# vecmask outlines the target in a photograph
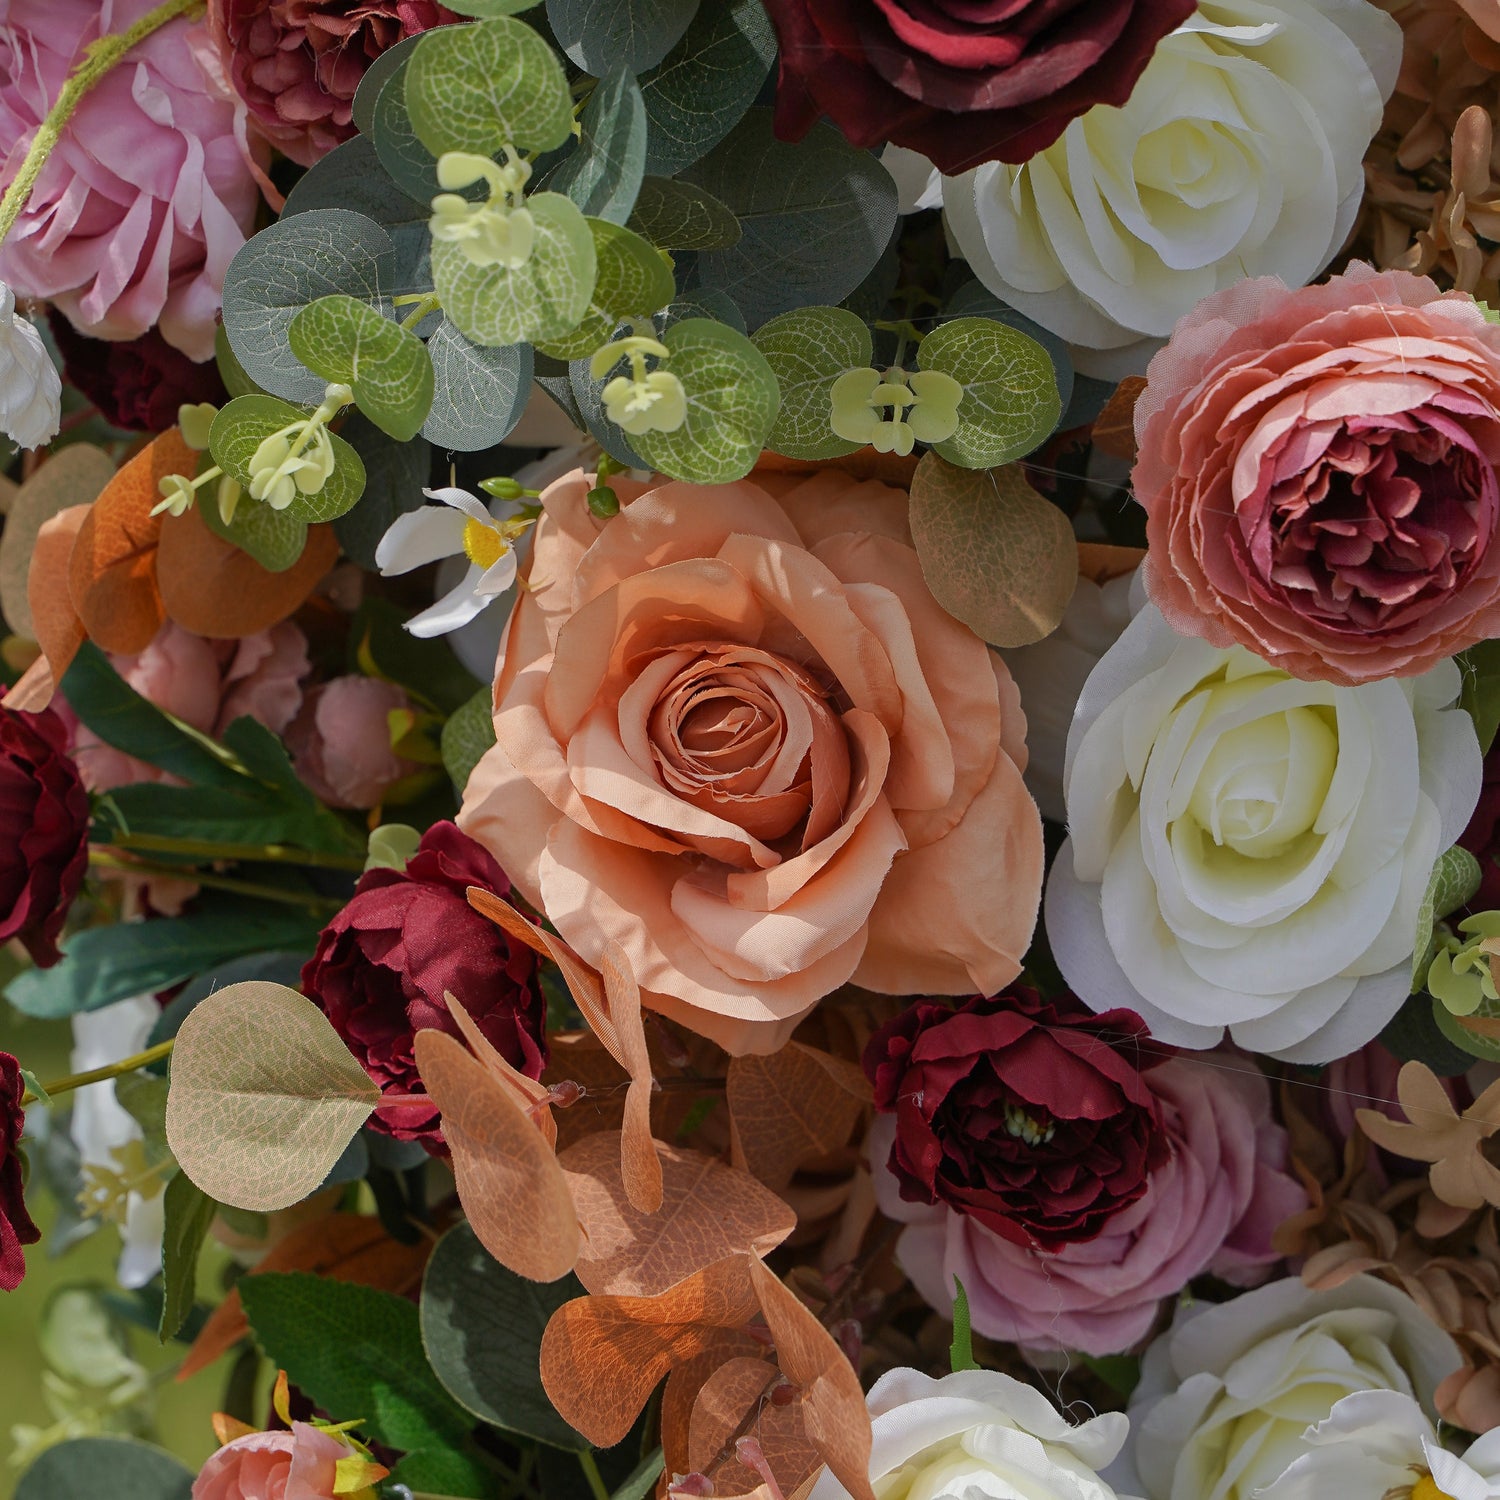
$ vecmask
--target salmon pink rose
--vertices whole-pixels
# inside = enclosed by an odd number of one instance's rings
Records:
[[[1422,673],[1445,657],[1500,632],[1500,480],[1500,329],[1466,293],[1441,293],[1431,279],[1357,264],[1325,284],[1291,290],[1273,277],[1244,282],[1199,302],[1152,361],[1135,416],[1140,456],[1132,477],[1136,496],[1148,512],[1149,553],[1144,565],[1148,593],[1174,628],[1223,648],[1238,643],[1298,677],[1347,684]]]
[[[1009,673],[982,641],[941,609],[926,587],[910,537],[905,492],[829,469],[811,476],[771,474],[725,486],[615,484],[626,505],[610,520],[594,520],[585,501],[591,480],[575,472],[544,492],[529,578],[502,647],[495,690],[497,741],[470,778],[461,819],[571,944],[596,966],[618,944],[649,1004],[736,1053],[774,1051],[820,997],[847,981],[884,993],[992,994],[1016,977],[1035,922],[1043,858],[1039,812],[1023,787],[1024,721]]]
[[[192,1487],[191,1500],[334,1500],[335,1493],[343,1493],[346,1500],[356,1500],[374,1493],[368,1486],[356,1492],[335,1491],[339,1480],[336,1464],[354,1456],[353,1451],[336,1437],[309,1424],[294,1421],[289,1431],[250,1432],[224,1445],[207,1460]]]

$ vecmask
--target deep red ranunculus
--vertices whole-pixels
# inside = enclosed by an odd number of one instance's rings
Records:
[[[470,908],[464,892],[477,885],[506,898],[511,883],[487,851],[448,821],[430,827],[404,871],[382,868],[363,875],[350,902],[322,932],[314,955],[301,972],[301,989],[323,1010],[349,1048],[384,1093],[424,1093],[414,1058],[415,1032],[433,1027],[458,1037],[458,1027],[444,1001],[444,991],[451,992],[507,1061],[532,1078],[539,1077],[547,1060],[545,1001],[540,988],[535,953]],[[416,1105],[377,1111],[370,1126],[394,1137],[441,1145],[440,1117],[435,1108]]]
[[[1123,105],[1159,41],[1195,11],[1194,0],[765,0],[781,46],[775,128],[783,139],[800,139],[825,112],[859,148],[889,141],[924,153],[945,173],[959,173],[987,161],[1023,162],[1053,143],[1071,120],[1098,104]]]
[[[1129,1010],[1091,1014],[1070,996],[1048,1003],[1030,989],[1015,987],[995,997],[970,999],[957,1006],[921,1000],[876,1032],[864,1050],[864,1067],[874,1086],[876,1107],[896,1116],[896,1132],[888,1163],[905,1201],[948,1205],[1013,1243],[1049,1251],[1097,1236],[1113,1215],[1145,1194],[1150,1172],[1171,1153],[1157,1099],[1141,1075],[1169,1055],[1166,1049],[1138,1045],[1149,1036],[1142,1020]]]
[[[68,730],[60,716],[49,708],[37,714],[0,708],[0,942],[18,938],[39,968],[59,962],[57,939],[87,869],[90,803],[76,767],[67,754]]]
[[[39,1241],[40,1232],[29,1216],[23,1197],[23,1172],[18,1148],[24,1125],[24,1112],[20,1102],[24,1089],[17,1060],[8,1053],[0,1051],[0,1291],[13,1291],[24,1278],[26,1266],[22,1247]]]

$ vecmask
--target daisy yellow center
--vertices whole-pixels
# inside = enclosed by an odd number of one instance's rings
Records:
[[[463,551],[471,562],[486,571],[502,558],[508,549],[508,544],[495,527],[470,518],[465,525],[463,536]]]
[[[1420,1478],[1413,1487],[1411,1493],[1411,1500],[1453,1500],[1446,1492],[1440,1490],[1431,1475],[1427,1474]]]

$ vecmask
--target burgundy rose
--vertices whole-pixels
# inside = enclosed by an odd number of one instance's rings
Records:
[[[39,967],[51,966],[61,958],[56,942],[87,867],[87,838],[90,819],[90,801],[67,750],[68,730],[61,717],[50,708],[37,714],[0,708],[0,941],[18,939]]]
[[[93,403],[107,422],[123,430],[159,433],[176,426],[181,405],[205,403],[224,404],[229,397],[213,360],[198,364],[167,343],[155,328],[138,338],[122,342],[98,340],[78,333],[66,318],[54,310],[49,313],[49,328],[63,358],[65,379]]]
[[[781,46],[775,129],[783,139],[802,139],[821,114],[828,114],[855,146],[868,147],[887,141],[920,151],[946,173],[959,173],[986,161],[1023,162],[1056,141],[1070,120],[1098,104],[1123,105],[1159,41],[1194,12],[1194,0],[765,0]]]
[[[1070,996],[1050,1004],[1030,989],[1017,987],[992,998],[972,998],[955,1007],[921,1000],[873,1035],[863,1057],[879,1109],[896,1115],[896,1131],[888,1162],[904,1201],[950,1205],[1010,1242],[1049,1251],[1097,1236],[1114,1214],[1143,1197],[1149,1174],[1171,1154],[1157,1099],[1141,1075],[1167,1055],[1163,1049],[1138,1046],[1149,1034],[1137,1014],[1121,1009],[1092,1015]]]
[[[0,1050],[0,1290],[13,1291],[24,1278],[26,1266],[22,1247],[39,1241],[40,1232],[29,1216],[23,1197],[23,1174],[18,1145],[24,1128],[24,1112],[20,1103],[24,1090],[17,1059]]]
[[[1485,758],[1482,788],[1479,800],[1464,832],[1458,842],[1478,858],[1481,871],[1481,885],[1468,904],[1474,911],[1493,910],[1500,906],[1500,749],[1492,748]]]
[[[233,84],[266,138],[293,160],[308,166],[354,134],[351,100],[369,63],[400,40],[459,18],[435,0],[245,0],[210,0],[208,18]]]
[[[314,955],[301,972],[301,988],[326,1014],[346,1044],[384,1093],[425,1093],[414,1059],[414,1034],[433,1027],[458,1037],[458,1027],[444,1001],[444,991],[453,993],[506,1061],[532,1078],[540,1077],[546,1062],[545,1002],[539,985],[535,953],[470,908],[464,892],[477,885],[505,898],[511,884],[491,855],[449,821],[430,827],[405,870],[375,869],[361,877],[352,900],[322,932]],[[417,1105],[377,1112],[371,1127],[396,1137],[441,1145],[440,1118],[436,1109]]]

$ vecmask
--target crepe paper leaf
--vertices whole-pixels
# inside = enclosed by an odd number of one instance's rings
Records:
[[[270,395],[253,395],[234,398],[215,415],[210,432],[210,443],[214,460],[248,491],[253,476],[252,460],[264,439],[308,417],[310,413]],[[328,522],[346,513],[357,503],[365,487],[365,468],[358,454],[339,434],[326,433],[334,454],[334,467],[317,493],[300,493],[280,512],[284,517],[309,524]],[[264,504],[246,495],[241,498],[240,506]],[[194,510],[214,503],[211,496]]]
[[[111,1500],[190,1500],[195,1476],[178,1458],[161,1449],[128,1437],[77,1437],[45,1450],[21,1476],[15,1489],[15,1500],[98,1500],[105,1495]]]
[[[794,1041],[771,1055],[732,1057],[728,1068],[726,1095],[731,1116],[734,1159],[774,1192],[785,1188],[801,1165],[846,1145],[869,1100],[869,1086],[862,1072],[852,1064]]]
[[[1076,374],[1069,346],[1059,336],[1003,301],[976,280],[970,280],[959,287],[943,308],[942,322],[961,317],[977,317],[995,320],[1029,337],[1042,346],[1051,361],[1061,407],[1069,419],[1060,425],[1066,428],[1091,422],[1096,410],[1075,421],[1075,413],[1071,410],[1076,386],[1083,396],[1083,386],[1099,386],[1098,408],[1113,389],[1113,384],[1088,380]]]
[[[165,516],[157,558],[157,582],[167,616],[189,631],[212,638],[239,639],[271,628],[296,612],[338,560],[338,544],[330,526],[310,526],[304,551],[294,566],[282,572],[270,572],[248,554],[211,531],[195,507],[179,517]]]
[[[165,1343],[179,1332],[193,1309],[196,1293],[196,1275],[199,1253],[219,1206],[179,1169],[170,1179],[164,1192],[163,1269],[163,1298],[158,1333],[160,1342]]]
[[[483,686],[445,720],[440,737],[440,747],[444,765],[456,792],[461,796],[472,771],[496,740],[492,716],[492,689]]]
[[[749,1175],[701,1153],[658,1143],[664,1191],[657,1210],[643,1211],[632,1205],[622,1178],[620,1134],[601,1130],[572,1145],[561,1157],[585,1236],[575,1273],[590,1292],[607,1295],[654,1297],[705,1266],[738,1252],[765,1255],[785,1239],[797,1225],[793,1210]]]
[[[36,639],[27,587],[30,562],[42,524],[65,509],[91,503],[115,477],[115,462],[101,449],[86,443],[74,443],[51,456],[11,497],[0,536],[0,610],[13,633],[27,639]]]
[[[420,1318],[423,1346],[434,1371],[450,1395],[469,1412],[494,1426],[562,1449],[583,1450],[589,1443],[559,1416],[541,1387],[539,1352],[547,1322],[556,1309],[583,1291],[572,1276],[547,1285],[525,1279],[498,1263],[478,1240],[471,1225],[461,1223],[442,1237],[432,1254],[422,1284]]]
[[[290,349],[288,334],[291,322],[305,305],[325,295],[343,293],[378,305],[393,283],[392,241],[386,230],[369,218],[350,210],[328,208],[299,213],[268,226],[242,245],[227,269],[223,292],[223,324],[231,346],[246,373],[268,392],[287,401],[317,405],[327,383],[307,370]]]
[[[647,139],[647,120],[642,92],[629,65],[612,64],[596,71],[601,75],[580,118],[581,134],[577,148],[549,175],[545,186],[568,196],[585,214],[623,225],[629,220],[644,173]]]
[[[634,74],[655,66],[681,40],[699,7],[699,0],[546,0],[547,19],[556,41],[572,62],[585,72],[602,79],[612,68],[623,67]]]
[[[851,453],[861,445],[839,437],[830,426],[833,383],[847,370],[871,365],[873,344],[866,323],[849,311],[835,307],[807,307],[785,313],[761,325],[751,340],[766,358],[780,387],[781,405],[767,442],[774,451],[805,460],[823,460]]]
[[[1126,376],[1117,386],[1093,424],[1091,438],[1094,447],[1111,456],[1133,464],[1137,455],[1137,448],[1134,423],[1134,412],[1137,401],[1146,388],[1146,379],[1140,376]]]
[[[432,407],[422,431],[436,447],[466,452],[490,448],[503,441],[519,421],[531,389],[533,354],[528,344],[514,344],[488,347],[471,343],[446,319],[427,342],[434,369],[435,391]]]
[[[775,1341],[777,1362],[785,1375],[802,1390],[802,1408],[807,1434],[832,1473],[855,1500],[875,1500],[868,1476],[872,1439],[871,1424],[859,1378],[842,1349],[820,1322],[762,1261],[751,1260],[748,1270],[763,1314]]]
[[[633,445],[653,467],[675,478],[705,484],[732,482],[750,473],[775,422],[780,400],[776,378],[765,358],[744,335],[709,319],[688,319],[668,327],[661,340],[670,353],[663,365],[681,380],[686,394],[687,416],[682,426],[671,432],[653,431],[633,436]]]
[[[1481,751],[1487,754],[1494,742],[1500,722],[1500,640],[1481,641],[1455,657],[1462,679],[1459,705],[1473,718]]]
[[[640,990],[620,945],[611,942],[604,955],[602,976],[616,1047],[609,1047],[609,1039],[601,1034],[601,1038],[632,1079],[626,1093],[620,1145],[624,1191],[630,1203],[643,1214],[659,1211],[663,1200],[663,1174],[658,1145],[652,1137],[650,1115],[651,1097],[655,1085],[644,1032]]]
[[[489,1041],[454,995],[445,990],[444,999],[465,1040],[473,1051],[475,1057],[509,1094],[517,1108],[534,1123],[551,1149],[556,1147],[556,1125],[548,1103],[550,1096],[547,1086],[516,1069]]]
[[[529,259],[521,267],[479,266],[470,261],[461,245],[444,241],[434,242],[432,260],[434,285],[449,319],[462,334],[479,345],[498,346],[555,339],[574,329],[588,312],[597,267],[594,240],[587,220],[568,197],[544,191],[528,198],[525,205],[534,222],[535,244]],[[437,38],[449,27],[425,35]]]
[[[518,1274],[538,1282],[553,1282],[571,1271],[579,1251],[579,1227],[565,1177],[545,1136],[501,1081],[449,1034],[425,1029],[415,1036],[415,1057],[425,1088],[442,1112],[444,1137],[450,1149],[460,1200],[481,1242],[495,1258]]]
[[[725,290],[742,310],[752,330],[775,315],[797,307],[838,303],[857,288],[882,256],[897,220],[895,183],[873,154],[853,148],[833,126],[821,121],[797,144],[776,139],[769,107],[752,108],[724,141],[684,175],[719,199],[741,220],[743,237],[730,248],[702,252],[698,267],[701,283]]]
[[[278,511],[258,502],[241,503],[236,506],[231,521],[225,522],[211,487],[205,501],[199,508],[200,517],[209,530],[246,553],[270,573],[283,572],[297,563],[306,547],[308,526],[287,511]]]
[[[1471,852],[1456,845],[1439,856],[1435,862],[1417,916],[1415,929],[1412,974],[1412,992],[1422,989],[1436,947],[1435,924],[1466,903],[1479,889],[1483,877],[1479,862]]]
[[[699,1353],[715,1330],[741,1327],[754,1315],[758,1303],[749,1277],[749,1257],[736,1255],[702,1269],[656,1297],[586,1296],[565,1304],[551,1317],[540,1348],[543,1385],[559,1413],[598,1447],[611,1447],[626,1436],[654,1388],[668,1371]]]
[[[307,304],[292,320],[288,334],[292,350],[307,367],[327,381],[348,384],[363,415],[399,442],[409,441],[421,430],[432,404],[434,389],[433,363],[423,342],[413,333],[359,299],[335,293]]]
[[[627,226],[658,247],[667,250],[702,250],[727,248],[737,243],[743,232],[738,220],[730,209],[706,190],[691,183],[649,174],[643,177]]]
[[[784,1496],[823,1470],[823,1460],[806,1434],[801,1402],[778,1406],[765,1398],[781,1377],[776,1365],[764,1358],[741,1357],[728,1361],[713,1372],[698,1393],[689,1423],[689,1470],[709,1475],[718,1494],[729,1495],[752,1491],[760,1484],[760,1474],[737,1460],[733,1439],[742,1433],[757,1440]]]
[[[910,487],[910,526],[927,586],[945,609],[991,645],[1006,648],[1035,643],[1057,628],[1076,587],[1077,555],[1072,527],[1063,513],[1031,488],[1017,465],[982,471],[955,467],[934,451],[919,462]]]
[[[268,1212],[296,1204],[319,1186],[381,1096],[319,1007],[287,986],[247,980],[214,992],[193,1009],[179,1030],[173,1054],[167,1114],[167,1137],[184,1171],[209,1195],[233,1207]]]
[[[256,1342],[269,1360],[317,1407],[343,1420],[360,1419],[361,1434],[406,1453],[390,1478],[415,1490],[457,1497],[488,1497],[494,1493],[494,1477],[470,1447],[471,1418],[445,1390],[424,1356],[418,1308],[405,1298],[346,1281],[333,1281],[299,1272],[260,1274],[240,1280],[241,1298]]]
[[[950,1368],[954,1373],[981,1368],[973,1357],[970,1311],[966,1292],[961,1280],[954,1275],[953,1335],[950,1347]]]
[[[684,36],[659,64],[640,78],[649,124],[647,172],[672,178],[718,144],[735,126],[760,92],[776,54],[776,38],[761,0],[720,0],[716,3],[702,3]]]
[[[6,706],[35,708],[45,707],[87,636],[73,602],[68,581],[72,555],[78,536],[89,517],[91,506],[71,506],[42,524],[31,554],[27,583],[28,603],[38,645],[44,654],[6,698]],[[43,665],[47,671],[45,680],[38,672],[34,690],[23,695],[17,690]]]
[[[675,292],[671,265],[663,253],[629,229],[600,219],[587,220],[596,252],[597,275],[586,313],[578,327],[563,336],[539,342],[537,351],[559,360],[583,359],[608,342],[626,318],[649,316],[670,302]]]
[[[405,1297],[418,1288],[433,1243],[424,1236],[409,1246],[390,1238],[376,1217],[342,1212],[321,1215],[314,1221],[294,1228],[271,1247],[243,1276],[282,1271],[306,1271],[331,1280],[354,1282]],[[239,1282],[210,1314],[175,1376],[180,1383],[217,1361],[250,1331],[239,1297]]]
[[[489,155],[503,146],[546,152],[562,145],[570,138],[574,116],[567,78],[557,57],[538,33],[522,22],[502,17],[463,27],[441,27],[425,33],[406,70],[405,99],[417,137],[436,157],[453,151]]]
[[[958,318],[940,325],[924,337],[916,353],[919,369],[947,374],[965,388],[958,409],[958,426],[953,435],[932,445],[935,451],[951,463],[972,469],[990,469],[1018,458],[1038,446],[1055,428],[1062,410],[1051,360],[1040,343],[995,318]]]

